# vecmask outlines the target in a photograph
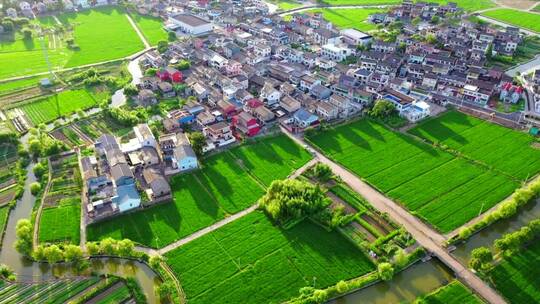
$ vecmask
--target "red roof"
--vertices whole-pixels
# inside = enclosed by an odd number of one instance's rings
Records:
[[[248,100],[246,103],[247,106],[251,108],[255,108],[259,107],[263,105],[263,102],[256,98],[255,98]]]

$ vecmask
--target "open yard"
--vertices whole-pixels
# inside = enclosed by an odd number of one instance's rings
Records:
[[[53,68],[57,69],[67,67],[73,67],[110,60],[120,59],[142,50],[144,46],[129,22],[124,12],[120,8],[105,7],[95,9],[63,14],[56,16],[67,30],[62,33],[56,33],[48,32],[43,39],[43,45],[47,50],[48,56]],[[0,62],[11,62],[0,69],[0,79],[47,71],[47,66],[43,54],[41,38],[36,37],[29,41],[16,36],[8,40],[4,39],[0,40]],[[45,28],[49,28],[55,24],[51,22],[52,18],[40,18],[36,22]],[[74,43],[78,45],[79,49],[68,48],[67,41],[70,37],[74,39]]]
[[[448,304],[480,304],[485,303],[479,298],[459,281],[455,280],[447,285],[442,287],[431,293],[419,299],[414,303],[431,304],[437,304],[441,303]]]
[[[98,101],[91,93],[84,89],[77,89],[73,90],[66,90],[51,96],[24,104],[16,107],[22,110],[34,125],[50,122],[62,116],[70,115],[78,110],[82,110],[96,106]]]
[[[498,9],[482,13],[484,16],[498,20],[515,26],[520,27],[534,31],[540,33],[540,15],[532,13],[511,9],[506,8]]]
[[[339,28],[354,28],[361,31],[369,31],[375,29],[376,25],[366,22],[369,15],[377,13],[382,11],[379,9],[318,9],[314,10],[310,10],[309,12],[319,12],[323,14],[324,19],[331,22]]]
[[[509,303],[516,304],[540,303],[540,289],[537,287],[540,286],[540,242],[536,241],[531,242],[531,246],[525,248],[519,253],[505,259],[492,270],[488,275],[491,280],[498,291],[507,299]]]
[[[149,16],[145,16],[137,14],[132,14],[132,18],[135,22],[147,40],[149,44],[154,46],[158,44],[158,42],[162,40],[167,41],[169,36],[163,27],[163,19]]]
[[[320,133],[307,138],[330,157],[343,165],[398,202],[443,232],[449,232],[496,204],[509,195],[518,186],[518,182],[506,176],[462,158],[458,158],[451,154],[428,145],[406,135],[394,132],[379,124],[368,120],[362,120]]]
[[[190,303],[279,303],[297,295],[299,289],[306,286],[325,287],[336,283],[340,280],[357,277],[373,270],[375,265],[356,247],[336,232],[328,232],[307,219],[287,231],[274,226],[262,212],[255,212],[166,254],[167,262],[179,279]]]
[[[175,176],[171,181],[171,187],[173,191],[173,202],[115,218],[88,227],[88,240],[96,240],[107,237],[112,237],[118,239],[127,238],[145,245],[157,248],[162,247],[220,220],[227,215],[236,213],[251,206],[262,196],[264,189],[259,180],[283,179],[297,167],[301,166],[308,161],[307,152],[297,146],[285,136],[263,139],[257,143],[233,149],[232,152],[225,152],[211,156],[203,160],[204,168],[189,174]],[[269,160],[263,158],[269,156],[269,151],[277,151]],[[242,162],[235,155],[243,158]],[[272,167],[270,172],[265,171]]]
[[[410,133],[426,139],[432,142],[445,145],[489,166],[521,180],[525,180],[534,176],[540,171],[540,150],[532,146],[535,140],[531,135],[487,122],[455,111],[451,111],[437,118],[426,121],[410,131]]]

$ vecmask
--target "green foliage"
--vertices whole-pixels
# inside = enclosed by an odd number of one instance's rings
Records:
[[[206,137],[200,132],[191,132],[193,133],[189,133],[189,140],[192,146],[193,150],[197,156],[198,157],[202,157],[203,153],[203,149],[206,145]]]
[[[82,250],[79,246],[70,244],[65,246],[64,247],[64,258],[65,262],[74,262],[76,263],[81,261],[83,257],[83,254]]]
[[[296,180],[289,180],[277,181],[272,182],[265,195],[258,201],[269,217],[275,222],[281,224],[314,214],[319,212],[331,203],[319,186]]]
[[[190,68],[191,66],[191,62],[188,60],[180,60],[176,65],[175,67],[179,70],[186,70]]]
[[[40,192],[41,188],[41,184],[38,182],[33,182],[30,186],[31,193],[35,196],[36,195]]]
[[[377,100],[372,108],[369,113],[372,116],[376,118],[383,119],[390,116],[395,114],[396,113],[396,109],[395,107],[390,101],[386,100]]]
[[[16,233],[17,239],[14,246],[17,251],[21,254],[26,256],[30,256],[32,251],[33,237],[33,228],[31,222],[27,219],[21,219],[17,222],[16,229]]]
[[[169,295],[172,293],[175,288],[173,283],[171,282],[165,282],[155,287],[155,292],[158,297],[162,300],[168,299]]]
[[[63,252],[58,246],[53,244],[53,245],[48,246],[44,249],[43,254],[45,258],[49,264],[53,264],[59,262],[63,260]]]
[[[333,174],[333,173],[331,169],[328,165],[322,163],[318,163],[312,168],[313,176],[316,177],[319,181],[324,182],[326,182],[332,178]]]
[[[491,267],[491,263],[493,260],[493,255],[489,248],[485,247],[478,247],[473,250],[471,254],[471,258],[469,262],[469,267],[477,271],[484,271],[490,268]]]
[[[388,281],[392,279],[394,274],[394,269],[391,263],[379,263],[378,266],[377,270],[380,278],[384,281]]]
[[[484,303],[481,299],[476,296],[473,292],[463,285],[460,281],[455,280],[444,286],[425,296],[419,298],[414,301],[414,304],[438,304],[442,303],[447,304],[480,304]]]
[[[167,51],[168,49],[169,43],[167,41],[161,40],[163,41],[159,41],[157,45],[157,49],[159,53],[163,53]]]
[[[509,256],[518,252],[528,243],[537,238],[540,237],[540,219],[536,219],[528,223],[529,224],[514,232],[505,234],[494,242],[494,247],[498,250],[503,253],[504,256]]]

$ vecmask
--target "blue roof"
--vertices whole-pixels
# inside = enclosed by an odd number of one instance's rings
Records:
[[[318,118],[317,116],[310,113],[304,109],[302,108],[301,108],[295,112],[294,117],[296,119],[300,121],[313,122],[317,120]]]
[[[132,204],[137,205],[139,204],[141,200],[138,192],[136,188],[135,184],[131,184],[127,185],[117,186],[117,197],[115,202],[119,204],[125,204],[134,203]]]

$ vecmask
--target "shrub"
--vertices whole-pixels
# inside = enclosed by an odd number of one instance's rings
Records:
[[[38,182],[33,182],[30,186],[30,188],[31,194],[35,196],[36,195],[40,192],[41,188],[41,184]]]
[[[382,263],[378,264],[378,269],[377,269],[380,279],[384,281],[388,281],[391,280],[394,274],[394,270],[392,265],[389,263],[383,262],[385,263]]]

